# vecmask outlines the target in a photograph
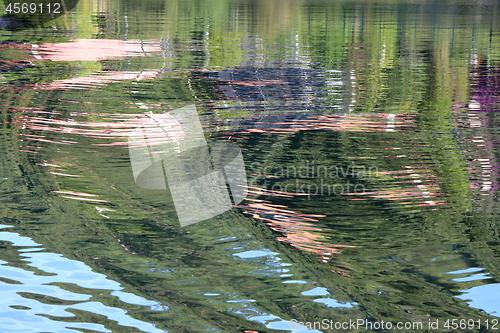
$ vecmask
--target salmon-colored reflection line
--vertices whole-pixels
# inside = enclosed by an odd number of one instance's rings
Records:
[[[82,177],[84,176],[77,175],[73,175],[61,173],[55,172],[49,172],[50,174],[63,176],[72,177]]]
[[[72,191],[52,191],[53,193],[66,194],[76,195],[80,196],[91,197],[98,197],[98,195],[85,193]]]
[[[302,250],[315,253],[321,256],[321,261],[327,262],[332,254],[342,253],[340,248],[352,248],[353,246],[327,243],[324,234],[332,231],[329,229],[321,227],[313,222],[318,222],[317,218],[327,217],[322,214],[305,214],[301,212],[292,210],[284,205],[276,205],[266,200],[262,200],[250,197],[254,195],[264,195],[269,196],[278,195],[282,195],[283,192],[269,190],[255,186],[249,186],[250,189],[249,194],[251,196],[246,199],[249,203],[245,205],[234,206],[243,209],[243,213],[251,216],[256,219],[262,220],[270,229],[276,232],[282,233],[284,236],[277,237],[278,241],[286,242],[295,247]],[[296,196],[294,193],[288,193],[291,198]]]
[[[76,39],[66,43],[46,43],[38,45],[35,44],[31,45],[31,52],[36,60],[63,61],[98,61],[108,59],[122,59],[129,56],[147,56],[147,53],[157,53],[161,52],[160,41],[156,40],[143,41],[137,40],[130,40],[126,41],[110,39]]]
[[[253,126],[258,128],[252,128],[244,129],[243,132],[252,133],[291,133],[299,131],[318,130],[353,131],[405,131],[405,127],[415,127],[414,120],[415,114],[367,114],[365,115],[315,115],[302,119],[296,119],[288,121],[281,121],[273,122],[256,120]]]
[[[59,197],[75,200],[85,201],[96,202],[109,202],[111,201],[105,200],[94,199],[78,197],[61,196]]]

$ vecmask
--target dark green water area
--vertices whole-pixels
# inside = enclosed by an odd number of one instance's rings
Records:
[[[500,175],[500,3],[496,1],[423,1],[209,0],[81,0],[71,11],[35,28],[18,30],[13,20],[0,18],[0,332],[247,332],[500,332]],[[228,211],[198,223],[181,227],[171,190],[141,188],[135,183],[127,139],[151,115],[160,115],[194,104],[207,142],[232,142],[240,147],[249,188],[246,198]]]

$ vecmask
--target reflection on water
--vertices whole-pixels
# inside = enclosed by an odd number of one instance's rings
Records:
[[[491,284],[478,286],[468,289],[460,290],[463,294],[457,297],[461,299],[466,301],[471,307],[482,310],[489,314],[493,316],[499,317],[499,308],[497,300],[497,296],[500,291],[500,284],[496,283],[497,284]]]
[[[474,267],[469,268],[457,271],[448,272],[445,274],[451,274],[461,277],[456,277],[450,280],[460,285],[460,294],[455,297],[466,301],[470,306],[484,311],[493,316],[500,317],[500,307],[498,306],[497,297],[500,285],[499,283],[488,283],[488,280],[494,278],[484,268]],[[477,285],[478,283],[486,283],[484,284]]]
[[[0,83],[1,125],[0,193],[3,247],[0,281],[3,292],[1,329],[11,332],[64,331],[141,332],[262,332],[273,331],[312,332],[293,323],[323,320],[420,321],[470,318],[483,320],[498,317],[499,250],[498,229],[498,135],[500,39],[497,2],[459,1],[446,2],[306,2],[281,1],[249,2],[222,1],[210,2],[184,1],[150,2],[81,0],[71,15],[62,16],[36,31],[0,31]],[[159,115],[195,103],[207,142],[226,141],[238,144],[244,157],[249,187],[247,198],[233,209],[203,222],[181,229],[170,190],[143,189],[135,185],[127,140],[137,127],[148,125],[151,114]],[[148,134],[162,143],[163,134],[152,129]],[[168,142],[178,142],[185,133],[180,132]]]
[[[65,258],[58,254],[50,253],[29,238],[12,232],[3,231],[0,235],[2,241],[7,243],[4,248],[5,255],[9,254],[9,262],[2,262],[2,288],[5,301],[2,319],[2,328],[12,332],[34,332],[41,331],[61,332],[79,328],[101,332],[121,331],[128,327],[133,327],[144,332],[165,332],[148,323],[131,317],[127,309],[142,307],[150,311],[171,311],[170,307],[162,303],[149,300],[124,291],[120,284],[107,278],[102,274],[93,272],[91,268],[81,262]],[[244,316],[249,320],[265,324],[268,328],[289,330],[291,324],[277,316],[262,311],[254,304],[256,300],[243,299],[231,292],[224,292],[224,288],[217,288],[221,293],[204,292],[201,297],[212,303],[217,302],[234,304],[227,310]],[[248,274],[261,274],[279,279],[285,284],[309,284],[308,281],[287,279],[295,274],[280,274],[289,271],[292,264],[282,262],[277,253],[265,249],[236,252],[232,255],[260,268]],[[316,300],[314,296],[325,296],[330,294],[325,287],[316,287],[301,293],[313,302],[324,303],[327,307],[350,308],[356,305],[348,302],[339,302],[334,299],[322,297]],[[175,270],[154,268],[148,271],[158,273],[175,273]],[[12,257],[10,253],[17,253],[17,257]],[[3,229],[11,227],[2,225]],[[229,248],[233,251],[240,248]]]
[[[71,331],[78,328],[100,332],[112,332],[102,324],[96,324],[104,320],[94,316],[95,322],[86,322],[84,312],[89,312],[105,318],[106,321],[116,322],[121,327],[134,327],[145,332],[166,332],[156,328],[152,324],[134,319],[127,315],[127,304],[140,305],[156,311],[168,311],[169,307],[160,303],[148,300],[130,293],[123,292],[120,284],[107,278],[102,274],[96,273],[83,263],[65,258],[58,254],[45,252],[41,245],[28,238],[12,232],[2,231],[0,235],[0,241],[11,243],[4,246],[2,258],[9,261],[2,261],[0,272],[2,279],[1,283],[2,297],[2,329],[11,332],[38,332],[43,331],[60,332]],[[116,307],[103,304],[101,299],[106,299],[106,303],[112,303],[111,296],[118,298],[121,305]],[[76,317],[67,323],[64,317]],[[16,258],[9,256],[17,250],[18,254]],[[3,230],[12,226],[0,225]],[[103,292],[108,295],[102,298]],[[9,254],[8,259],[3,255]],[[77,289],[81,292],[71,291]]]
[[[254,274],[262,274],[268,276],[277,276],[285,278],[292,277],[294,274],[279,274],[282,273],[288,273],[290,269],[284,269],[281,267],[290,267],[291,263],[283,263],[280,258],[276,256],[279,253],[274,253],[266,249],[260,250],[253,250],[236,253],[233,255],[242,259],[252,261],[256,263],[263,263],[262,258],[265,258],[265,267],[249,273]],[[241,308],[235,311],[235,313],[245,316],[246,319],[264,324],[268,329],[293,331],[294,324],[277,316],[263,312],[251,304],[256,300],[244,300],[245,305]],[[311,299],[313,302],[322,303],[329,307],[350,308],[355,306],[355,303],[347,302],[338,302],[334,299],[330,298]],[[316,287],[300,293],[301,295],[308,296],[320,296],[329,295],[327,289],[322,287]],[[283,279],[282,284],[308,284],[309,281],[288,279]],[[306,330],[306,332],[315,332],[310,330]]]

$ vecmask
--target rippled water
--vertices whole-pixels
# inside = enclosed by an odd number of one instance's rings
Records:
[[[496,331],[500,314],[498,199],[498,116],[500,109],[500,8],[495,1],[381,1],[377,2],[317,1],[103,1],[81,0],[71,12],[38,28],[14,31],[7,20],[1,20],[0,49],[1,158],[0,163],[0,332],[274,332],[374,331],[364,327],[335,330],[334,324],[360,320],[371,327],[382,322],[422,323],[425,332],[430,322],[440,322],[429,331]],[[129,154],[129,138],[156,119],[167,119],[171,142],[179,144],[192,133],[180,131],[182,120],[170,112],[189,105],[196,106],[206,142],[233,142],[241,149],[248,183],[248,196],[230,210],[202,222],[180,227],[175,190],[145,189],[136,184]],[[447,319],[465,320],[462,328],[445,327]],[[163,141],[163,134],[150,129],[149,135]],[[420,331],[409,326],[395,331]]]

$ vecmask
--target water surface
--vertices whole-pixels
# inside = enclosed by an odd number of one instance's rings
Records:
[[[324,320],[341,323],[361,319],[367,323],[421,323],[426,330],[430,321],[439,321],[441,331],[447,319],[475,319],[464,331],[488,331],[499,316],[498,163],[498,128],[500,61],[500,8],[494,1],[380,1],[376,2],[320,1],[103,1],[81,0],[72,12],[37,28],[14,32],[7,24],[0,31],[1,172],[0,177],[0,261],[0,328],[1,332],[271,332],[275,331],[324,332],[336,330],[307,324]],[[208,142],[232,141],[242,148],[249,188],[247,199],[222,215],[181,228],[170,191],[142,189],[135,184],[129,157],[128,135],[147,121],[147,113],[160,114],[195,104]]]

